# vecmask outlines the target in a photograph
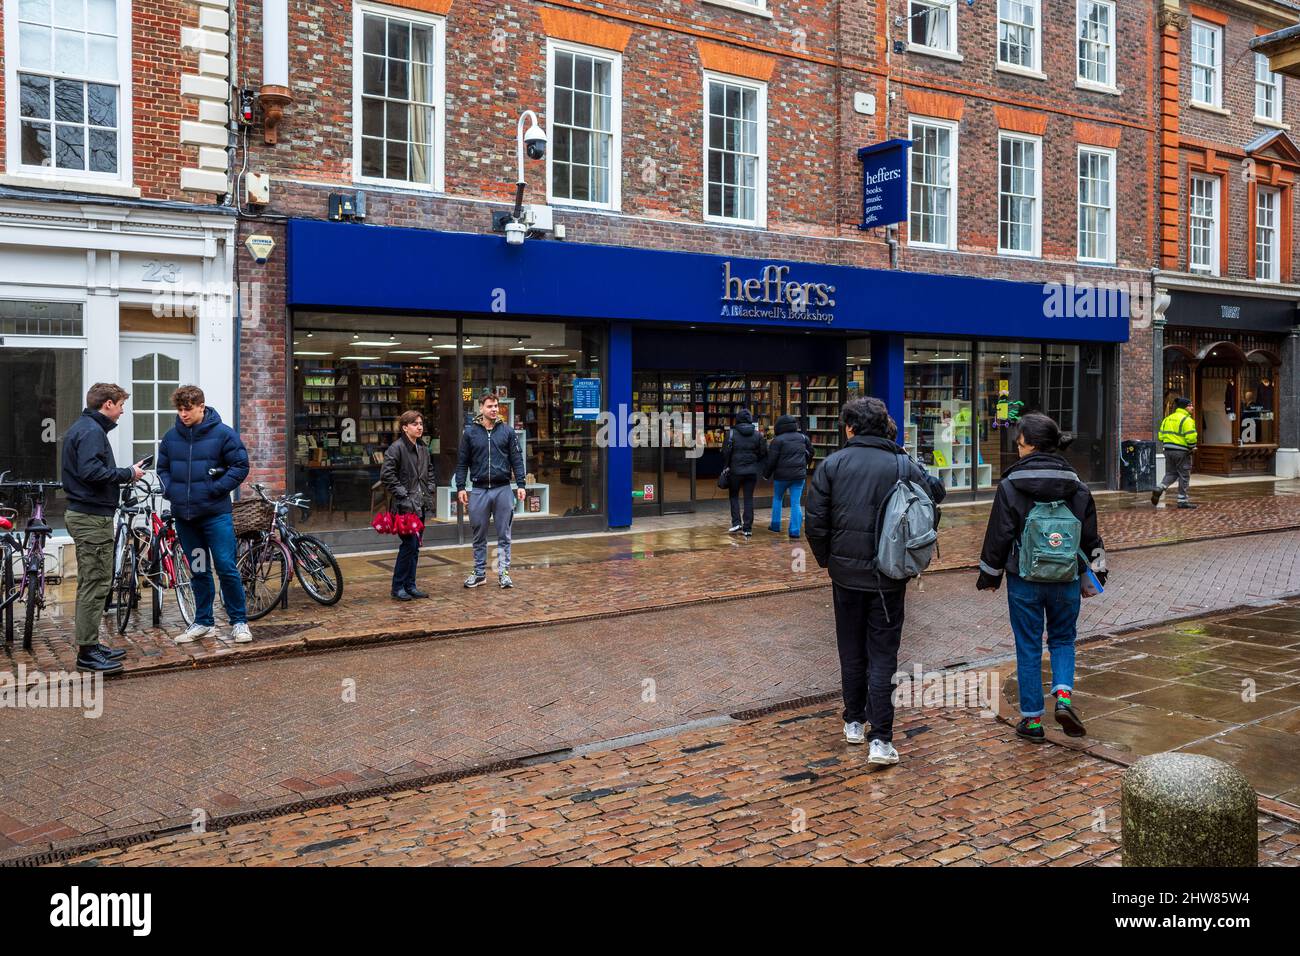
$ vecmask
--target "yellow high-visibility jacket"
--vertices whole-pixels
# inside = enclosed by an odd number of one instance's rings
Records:
[[[1176,408],[1172,413],[1163,419],[1160,426],[1158,437],[1164,444],[1191,449],[1196,447],[1198,438],[1194,418],[1185,408]]]

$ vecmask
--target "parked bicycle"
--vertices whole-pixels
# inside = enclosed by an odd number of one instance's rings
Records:
[[[3,568],[0,572],[0,612],[4,619],[4,642],[10,646],[14,639],[13,614],[15,603],[25,601],[23,648],[31,651],[34,625],[45,608],[46,562],[45,545],[53,530],[45,520],[45,501],[48,490],[62,488],[61,482],[6,482],[9,471],[0,472],[0,494],[7,490],[30,503],[30,516],[21,535],[16,534],[13,529],[18,517],[17,509],[2,509],[6,513],[0,516],[0,557],[3,561]]]
[[[236,564],[244,585],[249,621],[257,620],[265,616],[284,598],[293,574],[310,598],[323,606],[331,606],[339,602],[343,594],[343,577],[339,564],[326,544],[312,535],[299,532],[288,523],[290,508],[297,508],[305,522],[310,515],[310,501],[302,495],[283,495],[273,500],[267,496],[263,484],[252,484],[258,498],[237,503],[236,531],[240,536]]]
[[[155,506],[160,494],[145,478],[121,486],[114,541],[113,579],[105,609],[115,610],[115,620],[119,634],[125,634],[133,611],[138,607],[143,585],[151,589],[152,626],[160,627],[165,592],[174,591],[179,612],[187,627],[195,621],[195,602],[190,564],[175,529],[175,522],[170,510],[160,510]]]

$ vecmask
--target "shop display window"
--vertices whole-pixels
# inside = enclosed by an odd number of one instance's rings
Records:
[[[904,378],[904,422],[900,424],[903,442],[908,453],[919,460],[951,490],[970,490],[981,468],[988,467],[976,457],[977,449],[973,441],[970,369],[971,347],[965,342],[910,338],[905,341]]]

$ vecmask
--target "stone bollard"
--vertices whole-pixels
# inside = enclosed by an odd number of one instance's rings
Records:
[[[1242,867],[1258,865],[1257,797],[1247,778],[1233,766],[1208,756],[1179,753],[1160,753],[1140,759],[1123,774],[1121,804],[1122,826],[1122,861],[1124,866],[1169,867]]]

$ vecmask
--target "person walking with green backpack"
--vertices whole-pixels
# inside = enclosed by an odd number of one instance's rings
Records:
[[[1083,585],[1079,574],[1089,572],[1103,586],[1107,575],[1104,545],[1099,534],[1095,504],[1089,489],[1062,455],[1072,440],[1048,415],[1033,413],[1021,417],[1016,441],[1019,459],[1002,474],[989,518],[979,565],[978,590],[997,590],[1006,572],[1010,621],[1015,640],[1021,718],[1015,730],[1019,737],[1039,744],[1046,739],[1042,721],[1045,711],[1041,672],[1043,633],[1046,625],[1055,719],[1069,737],[1085,736],[1086,729],[1073,704],[1076,634]]]

